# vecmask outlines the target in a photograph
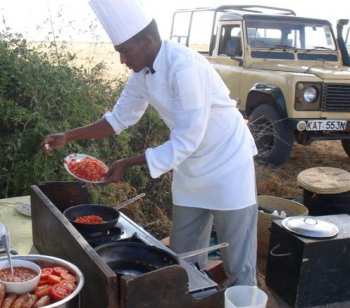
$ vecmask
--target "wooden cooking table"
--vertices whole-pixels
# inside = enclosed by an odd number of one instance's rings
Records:
[[[23,196],[21,197],[17,197],[4,199],[0,199],[0,222],[5,224],[9,230],[11,238],[11,247],[16,250],[20,254],[27,254],[37,252],[33,246],[31,218],[19,213],[16,209],[16,207],[22,204],[30,204],[30,196]],[[258,286],[267,293],[269,298],[267,308],[291,308],[267,287],[265,283],[265,278],[262,273],[258,273]],[[219,280],[224,276],[223,270],[221,262],[214,261],[209,264],[208,270]],[[329,304],[325,306],[315,306],[315,308],[346,308],[350,306],[347,302],[343,304]]]

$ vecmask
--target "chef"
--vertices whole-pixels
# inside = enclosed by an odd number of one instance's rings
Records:
[[[178,253],[208,247],[213,223],[219,242],[229,242],[229,247],[223,249],[221,253],[228,279],[226,285],[252,285],[256,283],[257,216],[255,174],[253,156],[257,153],[254,141],[242,116],[235,106],[235,102],[229,96],[229,91],[218,74],[205,58],[196,52],[172,41],[161,40],[156,23],[137,0],[91,0],[90,5],[107,33],[120,57],[120,61],[133,71],[113,109],[96,122],[86,126],[47,136],[44,141],[44,150],[48,152],[61,147],[70,142],[83,139],[98,139],[114,134],[118,135],[140,119],[149,105],[153,106],[170,131],[168,140],[158,146],[149,148],[138,156],[118,160],[113,163],[106,177],[106,182],[117,182],[121,180],[126,169],[136,165],[146,164],[151,178],[157,178],[172,170],[173,226],[170,239],[171,248]],[[192,259],[202,267],[206,267],[207,255]]]

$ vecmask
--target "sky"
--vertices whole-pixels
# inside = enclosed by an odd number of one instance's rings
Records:
[[[22,33],[29,40],[41,40],[52,39],[53,33],[60,39],[71,41],[109,41],[107,36],[100,25],[96,20],[87,0],[33,0],[29,1],[21,0],[0,0],[0,31],[7,27],[12,32]],[[162,36],[165,39],[169,37],[172,16],[172,12],[176,9],[185,8],[216,6],[224,4],[251,4],[282,7],[294,10],[298,16],[328,19],[335,25],[337,19],[344,18],[350,19],[350,1],[342,0],[321,1],[317,0],[245,0],[240,2],[236,0],[229,1],[225,0],[141,0],[144,4],[153,15],[157,22]]]

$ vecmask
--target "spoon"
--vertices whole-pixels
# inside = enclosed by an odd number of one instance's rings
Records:
[[[5,225],[1,224],[0,225],[0,244],[3,243],[6,253],[10,267],[12,277],[14,274],[14,272],[12,260],[10,252],[10,239],[8,231]]]
[[[119,210],[126,207],[127,206],[135,202],[140,199],[142,199],[145,195],[145,193],[142,193],[134,197],[120,203],[117,205],[111,207],[115,209],[115,210]]]

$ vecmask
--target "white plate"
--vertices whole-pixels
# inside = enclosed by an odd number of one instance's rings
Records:
[[[31,217],[31,205],[27,203],[20,203],[16,205],[16,211],[25,216],[30,217]]]
[[[64,160],[64,166],[66,170],[70,175],[79,180],[84,182],[89,183],[100,184],[105,182],[103,181],[90,181],[79,177],[69,170],[68,163],[73,160],[79,161],[85,158],[92,158],[92,159],[100,161],[104,166],[106,169],[106,173],[108,170],[108,168],[106,164],[94,157],[89,155],[76,153],[75,153],[68,155]]]

